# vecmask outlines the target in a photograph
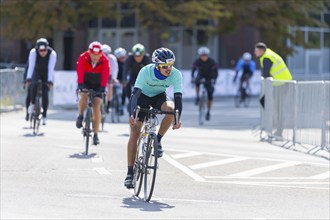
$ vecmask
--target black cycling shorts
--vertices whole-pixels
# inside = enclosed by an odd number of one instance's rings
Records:
[[[167,93],[164,92],[160,94],[153,97],[149,97],[141,93],[140,97],[138,99],[137,105],[141,107],[142,108],[149,108],[149,106],[151,106],[156,109],[161,110],[161,107],[164,102],[172,100],[165,94]],[[146,113],[139,112],[138,116],[139,120],[139,121],[143,122],[146,116]]]

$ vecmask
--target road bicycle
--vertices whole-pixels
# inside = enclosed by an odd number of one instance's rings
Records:
[[[47,83],[43,82],[41,81],[43,80],[38,80],[37,82],[33,82],[32,85],[37,87],[37,91],[36,96],[34,108],[30,118],[30,127],[33,128],[33,134],[36,135],[39,133],[40,124],[42,117],[43,110],[42,105],[42,86],[45,85],[47,86]],[[31,89],[31,94],[33,90],[34,89]],[[32,93],[31,96],[32,98]]]
[[[247,77],[246,76],[241,84],[240,82],[240,86],[237,92],[237,93],[234,98],[235,106],[237,108],[239,108],[242,104],[244,107],[248,107],[250,103],[250,91],[248,87],[248,82],[249,78]]]
[[[104,94],[104,93],[94,91],[93,89],[89,89],[80,91],[88,94],[88,102],[87,109],[86,109],[83,123],[82,130],[83,137],[85,141],[85,155],[88,155],[89,146],[91,141],[92,141],[93,125],[93,110],[92,106],[93,100],[96,96],[102,95],[103,98]]]
[[[121,85],[117,83],[114,83],[113,86],[113,97],[111,103],[111,109],[110,113],[111,117],[111,122],[114,123],[119,123],[120,121],[120,113],[121,107],[120,103],[121,97],[121,93],[120,93],[122,90]]]
[[[135,119],[137,119],[138,112],[142,112],[146,113],[146,116],[140,137],[137,143],[137,151],[134,166],[134,176],[133,180],[134,192],[135,196],[139,196],[143,183],[144,189],[144,201],[149,202],[152,196],[155,184],[156,176],[156,172],[159,167],[158,160],[158,141],[156,133],[156,127],[158,123],[157,115],[162,114],[169,114],[175,116],[175,123],[178,122],[178,109],[175,113],[173,112],[162,111],[151,107],[149,108],[140,108],[138,105],[136,112]]]

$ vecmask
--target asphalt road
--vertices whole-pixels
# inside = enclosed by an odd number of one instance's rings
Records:
[[[47,126],[41,126],[41,134],[34,137],[28,123],[24,121],[24,111],[1,114],[1,219],[260,219],[330,219],[329,172],[329,160],[322,158],[286,149],[259,141],[258,133],[255,129],[259,123],[259,112],[257,100],[253,100],[249,108],[234,108],[233,100],[228,98],[218,98],[215,102],[210,121],[200,127],[197,122],[197,108],[192,101],[185,101],[181,130],[169,131],[162,141],[165,152],[163,157],[159,162],[159,168],[153,197],[149,204],[134,196],[132,190],[128,190],[122,185],[126,174],[126,147],[129,131],[127,116],[121,117],[122,123],[116,124],[106,123],[104,132],[100,133],[100,145],[91,147],[89,156],[83,156],[84,144],[81,131],[75,128],[76,110],[50,109]]]

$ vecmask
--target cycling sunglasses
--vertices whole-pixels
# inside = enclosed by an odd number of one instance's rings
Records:
[[[175,63],[170,63],[166,64],[159,64],[159,67],[163,69],[165,69],[172,68],[174,64]]]

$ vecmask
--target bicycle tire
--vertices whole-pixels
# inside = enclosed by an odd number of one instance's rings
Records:
[[[144,201],[149,202],[152,196],[155,184],[156,176],[158,165],[158,144],[157,137],[155,133],[151,133],[148,137],[148,139],[147,146],[145,146],[144,157]]]
[[[247,91],[249,90],[245,90],[244,106],[245,107],[249,107],[250,103],[250,98],[251,98],[249,94],[251,94]]]
[[[139,195],[141,191],[143,180],[143,140],[142,136],[141,136],[138,141],[138,146],[137,150],[136,155],[134,166],[134,177],[133,175],[134,192],[135,196],[139,196]]]
[[[205,95],[207,94],[202,94],[202,95],[199,102],[199,125],[203,125],[205,120],[206,103],[206,97]]]
[[[241,101],[241,93],[239,90],[238,92],[235,96],[234,99],[235,107],[238,108],[240,107]]]
[[[91,124],[91,109],[88,108],[86,112],[85,123],[84,131],[85,141],[85,155],[88,155],[89,146],[90,142]]]
[[[41,107],[40,98],[37,94],[35,105],[35,109],[33,125],[33,131],[34,135],[38,134],[39,130],[40,122],[40,118],[39,118],[41,111]]]
[[[119,123],[120,121],[120,108],[119,101],[119,97],[116,95],[114,98],[114,103],[115,117],[116,123]]]

